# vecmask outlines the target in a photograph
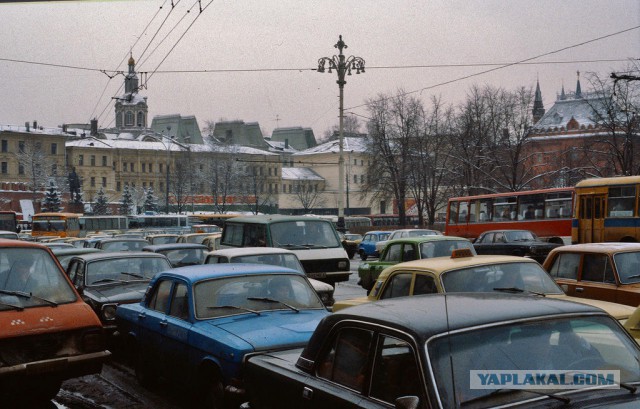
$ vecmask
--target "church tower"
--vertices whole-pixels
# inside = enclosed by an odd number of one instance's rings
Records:
[[[139,88],[139,82],[137,74],[135,70],[135,60],[131,55],[128,61],[128,71],[125,77],[124,83],[125,93],[116,99],[115,108],[115,113],[116,117],[115,126],[121,129],[137,129],[146,128],[148,123],[147,118],[148,112],[147,97],[143,97],[138,94]]]
[[[543,104],[540,87],[539,84],[539,80],[537,80],[534,103],[532,111],[533,119],[534,124],[538,122],[542,117],[545,113],[545,110]]]

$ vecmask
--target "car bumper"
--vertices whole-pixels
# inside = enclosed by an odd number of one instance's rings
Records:
[[[100,372],[103,364],[110,356],[112,353],[106,350],[97,352],[79,355],[42,360],[5,367],[0,367],[0,379],[6,379],[22,377],[28,378],[51,374],[58,376],[62,379],[66,379]]]
[[[339,271],[335,272],[327,272],[307,273],[308,278],[313,278],[318,280],[327,281],[337,282],[348,281],[350,276],[353,273],[349,271]]]

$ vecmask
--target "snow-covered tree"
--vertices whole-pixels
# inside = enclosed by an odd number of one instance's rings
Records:
[[[108,201],[106,196],[101,186],[97,194],[93,208],[93,213],[96,215],[105,215],[109,214]]]
[[[133,205],[133,198],[128,185],[125,185],[123,190],[122,199],[121,204],[120,202],[119,213],[121,215],[127,215],[131,214],[131,210]]]
[[[45,197],[42,203],[42,212],[61,212],[61,200],[57,185],[55,184],[54,180],[49,180],[47,189],[45,193]]]
[[[158,210],[158,200],[156,196],[154,194],[153,188],[149,188],[149,189],[145,191],[145,200],[143,206],[143,211],[146,212],[146,211],[157,212]]]

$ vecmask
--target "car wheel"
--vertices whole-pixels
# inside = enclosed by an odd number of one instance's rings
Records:
[[[135,375],[138,382],[142,386],[147,388],[151,387],[155,385],[157,379],[150,364],[148,360],[143,353],[142,354],[138,348],[133,358],[134,362]]]
[[[366,253],[363,251],[360,252],[360,257],[362,261],[366,261],[367,257]]]
[[[224,386],[217,370],[207,369],[201,378],[200,383],[200,392],[202,407],[209,409],[219,409],[223,408],[224,396]]]

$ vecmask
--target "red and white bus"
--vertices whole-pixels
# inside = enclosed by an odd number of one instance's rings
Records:
[[[475,239],[484,231],[500,229],[523,229],[532,231],[543,240],[564,244],[571,244],[571,227],[573,208],[574,188],[556,188],[528,191],[503,193],[451,198],[448,202],[445,234]]]

